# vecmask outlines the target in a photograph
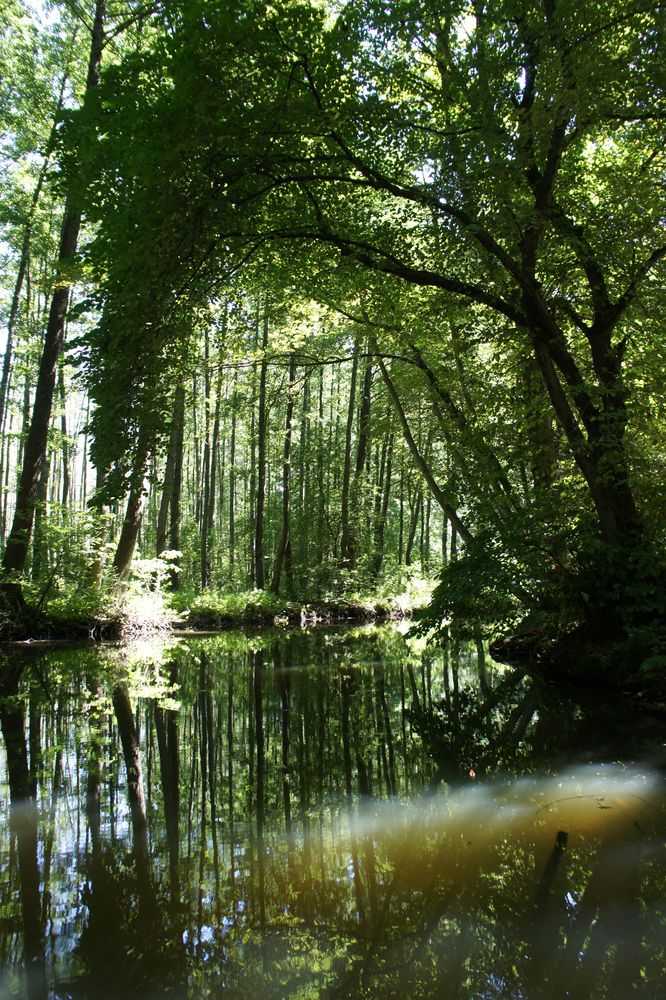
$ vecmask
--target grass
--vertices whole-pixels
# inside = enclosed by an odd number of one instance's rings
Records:
[[[225,627],[272,624],[285,626],[304,623],[356,621],[390,617],[402,617],[411,613],[415,606],[413,594],[402,594],[397,598],[382,594],[350,593],[313,600],[293,601],[267,592],[254,590],[229,594],[214,589],[196,593],[178,592],[169,596],[170,606],[189,627],[211,631]]]
[[[45,600],[36,587],[27,583],[22,587],[26,602],[26,614],[21,622],[8,619],[0,622],[0,639],[94,639],[133,638],[167,632],[173,629],[215,631],[232,628],[289,627],[307,625],[360,622],[409,616],[413,610],[426,604],[430,596],[429,584],[420,578],[390,583],[372,594],[352,589],[315,599],[290,600],[266,591],[253,590],[231,593],[215,590],[170,592],[165,589],[166,577],[156,576],[151,563],[148,570],[134,578],[126,590],[121,591],[109,584],[101,589],[85,588],[66,590]]]

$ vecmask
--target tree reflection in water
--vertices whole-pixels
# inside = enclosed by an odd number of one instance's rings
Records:
[[[232,635],[174,646],[159,667],[118,650],[57,652],[5,664],[0,714],[3,742],[0,848],[2,996],[145,997],[151,996],[367,997],[659,997],[666,967],[664,829],[664,798],[658,761],[646,764],[651,745],[663,745],[662,732],[624,714],[621,721],[546,697],[532,680],[480,664],[476,648],[448,655],[410,645],[391,628],[377,630],[249,637]]]

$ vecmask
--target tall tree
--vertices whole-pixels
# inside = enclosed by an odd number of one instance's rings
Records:
[[[286,414],[283,453],[282,494],[282,525],[271,579],[270,590],[275,594],[279,593],[283,565],[290,545],[290,483],[291,463],[292,427],[294,404],[294,387],[296,375],[296,356],[292,351],[289,361]]]
[[[43,465],[46,460],[47,440],[56,381],[58,362],[62,346],[70,291],[71,278],[69,272],[77,246],[82,214],[67,198],[62,225],[58,258],[58,276],[53,293],[44,339],[35,394],[34,406],[24,453],[13,524],[7,542],[2,565],[5,576],[23,572],[25,566],[33,523]],[[97,0],[92,31],[86,86],[88,92],[97,87],[104,40],[105,0]],[[14,582],[4,583],[4,593],[15,603],[22,604],[21,588]]]

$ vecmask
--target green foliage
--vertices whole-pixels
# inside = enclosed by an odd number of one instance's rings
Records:
[[[92,624],[106,621],[110,624],[118,621],[120,614],[120,602],[108,591],[95,588],[78,588],[68,589],[47,601],[45,611],[48,619],[63,630],[74,622],[88,622]]]
[[[586,617],[603,629],[621,628],[626,631],[663,621],[666,614],[666,595],[664,585],[666,578],[666,565],[662,553],[657,549],[646,548],[633,544],[629,537],[624,545],[611,548],[602,544],[593,536],[588,536],[572,560],[572,567],[569,577],[570,594],[578,603],[581,617]]]
[[[170,596],[171,607],[179,614],[187,616],[187,620],[190,625],[200,628],[216,628],[260,621],[272,621],[294,607],[277,596],[265,591],[254,590],[234,593],[225,593],[214,591],[193,592],[179,591]]]
[[[535,581],[526,580],[526,566],[509,555],[498,540],[487,537],[475,539],[462,556],[444,567],[427,608],[415,613],[415,634],[433,633],[433,637],[444,638],[451,636],[462,639],[474,639],[479,633],[488,638],[498,631],[511,628],[525,615],[527,593],[525,588]]]
[[[551,6],[501,0],[488,10],[451,0],[436,8],[422,0],[351,0],[336,12],[309,0],[285,4],[169,0],[140,22],[135,44],[121,47],[81,110],[67,114],[58,141],[62,178],[88,223],[84,252],[68,272],[81,290],[72,355],[89,398],[93,462],[100,471],[96,504],[113,504],[116,527],[128,487],[151,480],[138,555],[145,560],[154,553],[164,463],[177,397],[185,393],[184,483],[178,512],[181,598],[203,621],[260,620],[292,613],[287,603],[244,593],[256,579],[268,579],[280,537],[290,540],[280,587],[292,597],[371,602],[402,592],[407,563],[418,562],[424,579],[447,563],[421,626],[465,637],[513,627],[523,618],[555,632],[609,618],[625,635],[666,614],[662,599],[666,501],[659,484],[664,450],[663,367],[663,150],[661,25],[653,9],[594,0]],[[53,33],[36,31],[11,55],[27,12],[16,2],[0,54],[18,82],[0,106],[16,177],[4,220],[14,255],[25,218],[30,152],[43,141],[56,71],[66,58]],[[46,548],[55,589],[85,575],[87,525],[70,523],[50,499]],[[41,317],[22,316],[21,377],[27,402]],[[284,516],[283,454],[286,416],[292,403],[290,472],[293,498]],[[36,220],[32,246],[46,259],[53,228]],[[262,543],[257,542],[259,470],[267,474]],[[136,584],[145,595],[162,571],[143,562]],[[33,79],[37,125],[24,123],[28,80]],[[266,469],[258,470],[260,422]]]

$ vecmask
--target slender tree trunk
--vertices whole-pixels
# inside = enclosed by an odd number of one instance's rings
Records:
[[[184,420],[185,394],[183,386],[179,386],[176,390],[174,409],[174,422],[176,426],[176,434],[173,481],[173,486],[170,505],[170,529],[169,536],[170,550],[180,552],[181,499],[182,489],[184,441]],[[180,567],[174,564],[171,580],[171,586],[174,591],[180,589]]]
[[[145,479],[148,466],[149,452],[147,433],[142,429],[140,433],[130,483],[130,489],[128,497],[126,511],[113,563],[114,570],[120,580],[125,580],[129,573],[141,523],[143,503],[145,495]]]
[[[13,427],[13,414],[10,412],[8,432],[0,437],[0,446],[2,449],[3,463],[0,472],[0,540],[4,543],[7,519],[9,490],[11,443],[11,435]]]
[[[374,551],[372,567],[373,576],[377,578],[381,572],[384,556],[384,543],[392,479],[392,458],[394,438],[392,432],[384,444],[382,457],[383,477],[380,476],[377,495],[378,505],[374,527]]]
[[[202,499],[202,466],[199,430],[198,401],[199,394],[196,374],[192,380],[192,398],[191,411],[193,427],[193,458],[189,483],[189,495],[194,497],[194,519],[199,528],[201,523]]]
[[[325,536],[325,520],[326,516],[324,478],[324,369],[322,365],[320,372],[318,403],[317,450],[317,480],[318,492],[317,515],[317,535],[316,544],[317,566],[321,566],[324,560],[325,550],[324,540]]]
[[[354,343],[349,399],[345,435],[345,444],[341,501],[341,527],[340,562],[343,567],[352,568],[354,560],[352,536],[349,512],[350,508],[351,462],[353,429],[356,404],[356,388],[358,368],[358,357],[360,341],[358,338]]]
[[[257,363],[255,362],[252,369],[252,400],[250,422],[250,459],[249,482],[249,521],[253,527],[256,522],[256,460],[257,456],[256,439],[256,425],[255,396],[257,385]],[[251,586],[256,587],[256,560],[254,531],[252,532],[250,542],[250,568],[249,573]],[[256,356],[259,341],[260,319],[260,307],[258,301],[256,307],[253,342],[253,352]]]
[[[410,507],[410,517],[407,540],[405,550],[405,565],[409,567],[412,563],[412,553],[421,509],[422,493],[419,491],[415,496],[411,498]]]
[[[64,373],[64,362],[61,354],[58,369],[58,378],[61,412],[60,417],[62,468],[62,476],[61,503],[64,511],[69,501],[71,476],[70,473],[70,460],[69,443],[67,433],[66,392]]]
[[[69,281],[57,282],[53,293],[40,364],[31,423],[26,444],[18,490],[15,515],[3,558],[3,570],[5,574],[22,573],[25,567],[42,469],[46,456],[47,441],[53,401],[58,360],[63,342],[65,319],[69,302]],[[60,239],[58,272],[66,276],[67,268],[76,251],[81,220],[80,213],[67,198]],[[97,0],[95,10],[86,88],[90,90],[97,86],[104,36],[105,0]],[[11,592],[14,601],[22,602],[21,592],[14,588]]]
[[[88,465],[88,447],[89,433],[88,428],[90,417],[90,399],[86,398],[86,412],[84,426],[84,436],[82,453],[81,472],[79,491],[79,501],[81,506],[85,507],[87,499]]]
[[[448,520],[445,513],[443,514],[442,521],[441,548],[442,568],[446,567],[448,563]]]
[[[364,367],[364,372],[359,413],[356,458],[353,480],[350,491],[350,505],[354,517],[348,517],[347,565],[351,569],[355,568],[358,556],[359,540],[358,536],[362,514],[362,485],[363,477],[366,471],[366,460],[369,464],[370,453],[368,448],[370,427],[371,389],[372,385],[372,364],[367,360]]]
[[[21,470],[23,465],[25,446],[27,440],[30,424],[30,410],[31,384],[30,371],[26,371],[24,379],[22,407],[21,412],[21,427],[18,444],[18,448],[16,462],[16,490],[18,491],[20,480]]]
[[[294,353],[290,354],[288,390],[286,413],[283,458],[282,506],[282,527],[276,555],[270,589],[275,594],[279,593],[283,562],[287,551],[290,535],[290,472],[292,429],[294,402],[294,387],[296,372],[296,358]]]
[[[167,547],[168,525],[169,512],[173,496],[178,443],[180,430],[179,409],[181,401],[182,390],[179,386],[174,401],[172,421],[166,459],[163,484],[160,505],[158,513],[156,533],[156,553],[158,558]]]
[[[398,564],[402,566],[404,555],[404,510],[405,506],[404,489],[405,482],[404,469],[404,455],[401,458],[399,487],[400,492],[399,503],[399,527],[398,550]]]
[[[236,437],[236,426],[237,416],[236,412],[237,402],[237,395],[232,392],[231,409],[231,424],[229,454],[229,537],[228,541],[229,547],[229,574],[233,582],[235,556],[235,506],[236,500],[235,485]]]
[[[402,428],[405,441],[409,448],[415,463],[427,484],[432,494],[464,540],[468,542],[472,540],[472,536],[461,520],[453,506],[449,503],[447,498],[435,480],[432,470],[421,454],[412,434],[403,408],[382,358],[378,356],[378,363],[388,390],[391,401]]]
[[[208,565],[208,535],[207,531],[208,509],[210,502],[211,431],[211,391],[209,361],[209,332],[207,327],[204,338],[204,440],[202,470],[202,481],[200,515],[200,583],[202,588],[207,587]]]
[[[103,551],[105,543],[107,527],[104,515],[104,508],[93,497],[93,509],[96,515],[95,519],[93,537],[93,557],[88,571],[90,585],[98,589],[101,585],[104,567],[104,558]],[[100,494],[103,486],[103,473],[101,469],[97,469],[95,494]]]
[[[267,409],[266,411],[267,352],[269,321],[267,308],[265,305],[263,321],[262,350],[263,354],[260,369],[257,426],[257,490],[255,520],[254,547],[255,584],[258,589],[264,589],[265,583],[264,556],[264,518],[266,479]]]
[[[203,588],[210,587],[212,578],[211,555],[212,538],[215,514],[216,487],[220,429],[221,394],[222,384],[222,370],[220,365],[218,372],[215,406],[213,424],[207,494],[204,506],[204,518],[202,540],[202,555],[201,576]]]
[[[312,507],[311,498],[311,482],[310,465],[308,461],[310,455],[313,466],[317,458],[316,447],[311,434],[310,405],[311,390],[310,375],[306,373],[303,384],[303,392],[300,431],[298,479],[298,522],[302,527],[306,522],[306,512],[310,512]],[[302,567],[309,567],[311,563],[311,547],[312,531],[299,531],[297,558],[301,577],[302,577]]]
[[[0,432],[4,430],[4,424],[16,325],[19,314],[21,296],[29,262],[34,220],[41,193],[48,171],[57,132],[56,127],[59,122],[69,71],[69,66],[63,74],[54,116],[54,123],[46,147],[46,151],[32,196],[25,225],[20,258],[7,323],[7,339],[0,380]]]

